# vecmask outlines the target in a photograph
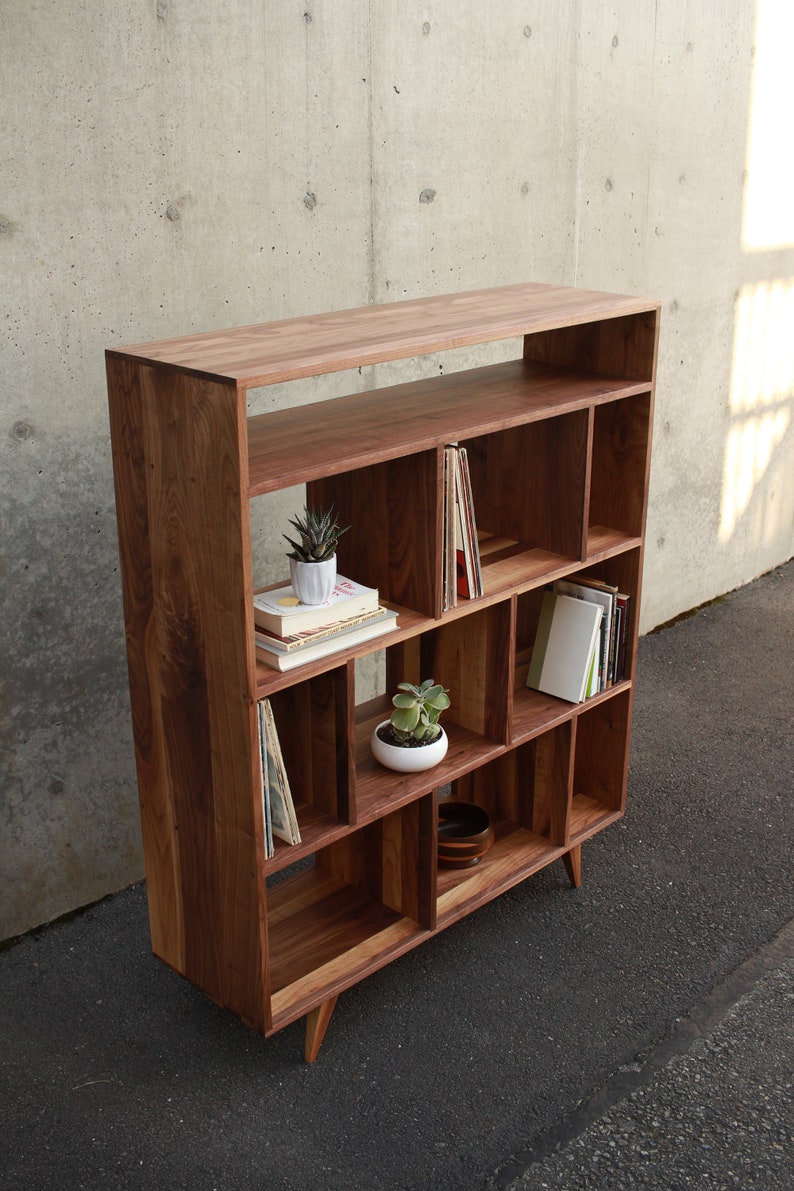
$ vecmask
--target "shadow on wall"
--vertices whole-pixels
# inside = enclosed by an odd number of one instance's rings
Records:
[[[748,528],[751,542],[765,548],[790,542],[794,476],[786,474],[783,444],[792,427],[794,396],[794,278],[769,278],[743,287],[737,297],[730,391],[730,425],[725,448],[719,540],[728,543],[742,524]],[[746,255],[767,254],[794,246],[794,157],[780,149],[786,138],[785,118],[794,108],[794,78],[790,66],[790,47],[794,38],[794,6],[780,4],[777,0],[758,0],[756,10],[755,55],[750,106],[743,212],[742,247]]]

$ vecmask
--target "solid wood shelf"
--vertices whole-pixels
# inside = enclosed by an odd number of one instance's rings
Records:
[[[581,883],[581,843],[619,819],[625,808],[647,501],[660,304],[638,298],[535,284],[521,284],[233,328],[107,351],[106,359],[133,725],[153,952],[265,1036],[306,1016],[305,1058],[314,1062],[341,992],[554,861],[562,859],[573,887]],[[333,506],[349,529],[338,545],[339,572],[378,589],[380,602],[399,612],[394,632],[281,673],[263,663],[254,646],[251,505],[266,493],[283,492],[304,484],[307,504]],[[575,577],[603,580],[630,598],[623,678],[593,698],[575,705],[525,687],[545,586]],[[408,382],[248,417],[246,394],[252,388],[348,369],[351,388],[379,383],[367,366],[501,340],[516,340],[513,359],[456,373],[432,374]],[[449,750],[436,769],[409,776],[386,770],[373,759],[368,741],[399,680],[418,682],[431,675],[449,689],[452,707],[443,715]],[[482,554],[483,595],[443,610],[444,447],[465,445]],[[267,860],[260,779],[257,701],[270,700],[303,840],[294,847],[277,839]],[[438,868],[438,800],[443,794],[486,809],[496,830],[492,848],[471,870]],[[365,704],[356,699],[356,660],[382,653],[385,691]]]
[[[627,383],[625,379],[571,372],[554,366],[519,360],[355,394],[328,401],[251,417],[248,423],[249,495],[253,496],[287,487],[301,480],[308,481],[436,448],[444,444],[527,424],[635,393],[647,392],[649,382]],[[490,397],[486,405],[481,401],[484,384]]]
[[[295,803],[301,834],[301,844],[293,845],[277,838],[274,839],[274,856],[265,861],[265,872],[267,876],[280,872],[306,857],[312,855],[315,850],[345,836],[351,829],[349,824],[331,816],[296,798]]]
[[[549,331],[621,317],[653,315],[658,306],[634,297],[530,283],[424,298],[186,336],[111,350],[108,355],[137,359],[140,363],[176,370],[199,379],[232,382],[247,389],[377,363]],[[651,380],[654,356],[651,350],[646,369],[646,380]]]
[[[448,926],[517,884],[561,856],[565,849],[558,845],[554,845],[545,837],[511,823],[496,821],[494,827],[496,840],[493,845],[475,867],[461,870],[440,869],[438,879],[438,901],[437,908],[439,929]]]
[[[575,794],[572,801],[570,843],[579,843],[620,818],[622,811],[611,810],[594,799],[582,794]]]

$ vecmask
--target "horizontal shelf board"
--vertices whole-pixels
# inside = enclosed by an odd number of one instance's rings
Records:
[[[515,593],[520,594],[562,578],[570,577],[604,560],[637,548],[643,543],[640,538],[603,527],[593,527],[588,538],[593,548],[582,558],[571,558],[545,550],[516,543],[497,555],[493,561],[483,560],[483,577],[484,595],[475,599],[459,598],[456,607],[443,612],[442,621],[451,620],[471,613],[497,602]],[[419,632],[433,627],[437,622],[419,619],[416,626]]]
[[[398,611],[397,629],[351,649],[346,649],[285,672],[278,671],[269,666],[257,655],[255,662],[255,698],[259,699],[296,683],[344,664],[348,659],[370,654],[437,627],[443,623],[475,612],[510,596],[514,591],[521,592],[572,574],[605,559],[638,547],[642,540],[602,527],[595,527],[590,531],[588,556],[584,559],[572,559],[547,551],[518,544],[508,552],[506,557],[499,555],[493,562],[486,562],[483,568],[484,596],[473,600],[460,598],[456,608],[446,611],[438,621],[389,601],[382,601],[384,605]]]
[[[584,712],[602,702],[630,689],[630,680],[624,680],[578,704],[526,687],[528,663],[524,662],[516,667],[516,683],[514,689],[511,744],[516,745],[528,740]]]
[[[572,801],[570,821],[570,844],[574,845],[594,834],[622,817],[623,812],[610,809],[594,799],[584,794],[574,794]]]
[[[265,862],[265,877],[280,871],[322,847],[342,837],[350,832],[350,826],[337,819],[324,813],[304,802],[296,801],[296,809],[301,835],[301,844],[292,845],[278,838],[274,838],[274,856]]]
[[[625,534],[617,530],[598,525],[592,525],[588,527],[587,540],[587,554],[582,566],[591,565],[620,553],[641,547],[643,539],[639,536]]]
[[[271,995],[271,1027],[268,1033],[274,1033],[386,965],[424,941],[431,934],[406,917],[400,919],[324,964],[308,972],[304,976]]]
[[[529,740],[547,731],[572,718],[581,704],[574,704],[562,699],[528,688],[524,685],[526,677],[526,668],[522,668],[524,681],[514,689],[514,693],[511,741],[516,744]]]
[[[544,582],[582,567],[582,562],[538,548],[516,546],[503,556],[496,556],[493,560],[483,560],[482,573],[484,597],[510,593]],[[467,602],[462,600],[458,607]]]
[[[648,390],[649,384],[517,360],[425,379],[317,403],[257,415],[248,419],[249,491],[252,496],[406,455],[436,448],[452,440],[456,442]]]
[[[458,870],[438,868],[437,929],[441,929],[507,890],[563,854],[566,848],[553,844],[546,838],[514,824],[499,823],[495,825],[496,840],[479,864],[470,869]]]
[[[372,755],[369,741],[372,732],[379,722],[389,716],[391,703],[384,698],[362,705],[357,709],[356,736],[356,780],[355,789],[357,824],[361,825],[389,811],[397,809],[432,789],[444,785],[505,751],[505,745],[461,727],[445,717],[443,724],[449,740],[448,751],[443,761],[433,768],[419,773],[407,774],[389,770],[379,764]]]
[[[437,296],[240,327],[113,349],[109,355],[134,358],[217,379],[234,381],[243,389],[383,361],[503,339],[571,325],[658,310],[660,304],[633,297],[526,282],[500,288]]]

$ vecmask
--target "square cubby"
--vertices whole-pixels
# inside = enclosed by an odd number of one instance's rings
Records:
[[[583,710],[576,718],[575,725],[570,837],[572,844],[588,836],[622,814],[625,804],[630,727],[631,691],[626,689]]]
[[[268,699],[273,714],[283,766],[296,814],[301,837],[300,845],[293,845],[274,838],[275,856],[267,863],[267,871],[276,871],[307,852],[331,832],[350,822],[349,785],[351,761],[347,666],[340,666],[269,694]]]
[[[594,413],[591,480],[590,484],[588,550],[592,553],[600,539],[615,533],[631,537],[640,536],[643,532],[648,476],[648,449],[651,413],[651,396],[648,392],[595,406]]]
[[[311,506],[327,508],[333,505],[341,525],[349,527],[339,540],[337,557],[339,572],[350,579],[378,589],[381,600],[432,617],[440,614],[441,602],[439,559],[441,554],[441,457],[437,450],[427,450],[333,475],[307,484],[307,501]]]
[[[436,624],[434,628],[386,647],[371,696],[356,705],[355,816],[359,823],[387,806],[448,782],[465,768],[472,768],[507,746],[509,726],[509,706],[512,680],[511,601],[505,601]],[[434,769],[416,773],[392,772],[373,757],[369,739],[379,723],[389,719],[399,682],[419,685],[431,678],[447,690],[451,704],[439,719],[448,739],[448,753]],[[357,692],[363,684],[356,682]]]
[[[486,811],[490,819],[493,841],[488,851],[472,867],[448,868],[442,862],[438,876],[438,912],[440,924],[466,913],[479,900],[495,895],[526,877],[566,850],[569,832],[573,726],[570,720],[452,782],[445,798],[475,805]]]
[[[582,558],[587,465],[588,411],[579,410],[465,440],[481,555],[485,594],[491,593],[529,581],[553,567],[561,559]]]
[[[372,962],[375,955],[384,962],[411,946],[435,925],[434,799],[430,794],[356,830],[317,851],[282,880],[271,881],[266,892],[268,923],[268,972],[274,1029],[338,992],[340,984],[349,985],[380,964]]]

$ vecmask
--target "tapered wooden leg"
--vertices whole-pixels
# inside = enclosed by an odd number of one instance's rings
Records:
[[[306,1023],[305,1059],[308,1063],[314,1062],[317,1056],[338,997],[334,997],[312,1010],[307,1016]]]
[[[580,887],[581,883],[581,845],[577,845],[562,856],[571,885],[576,888]]]

